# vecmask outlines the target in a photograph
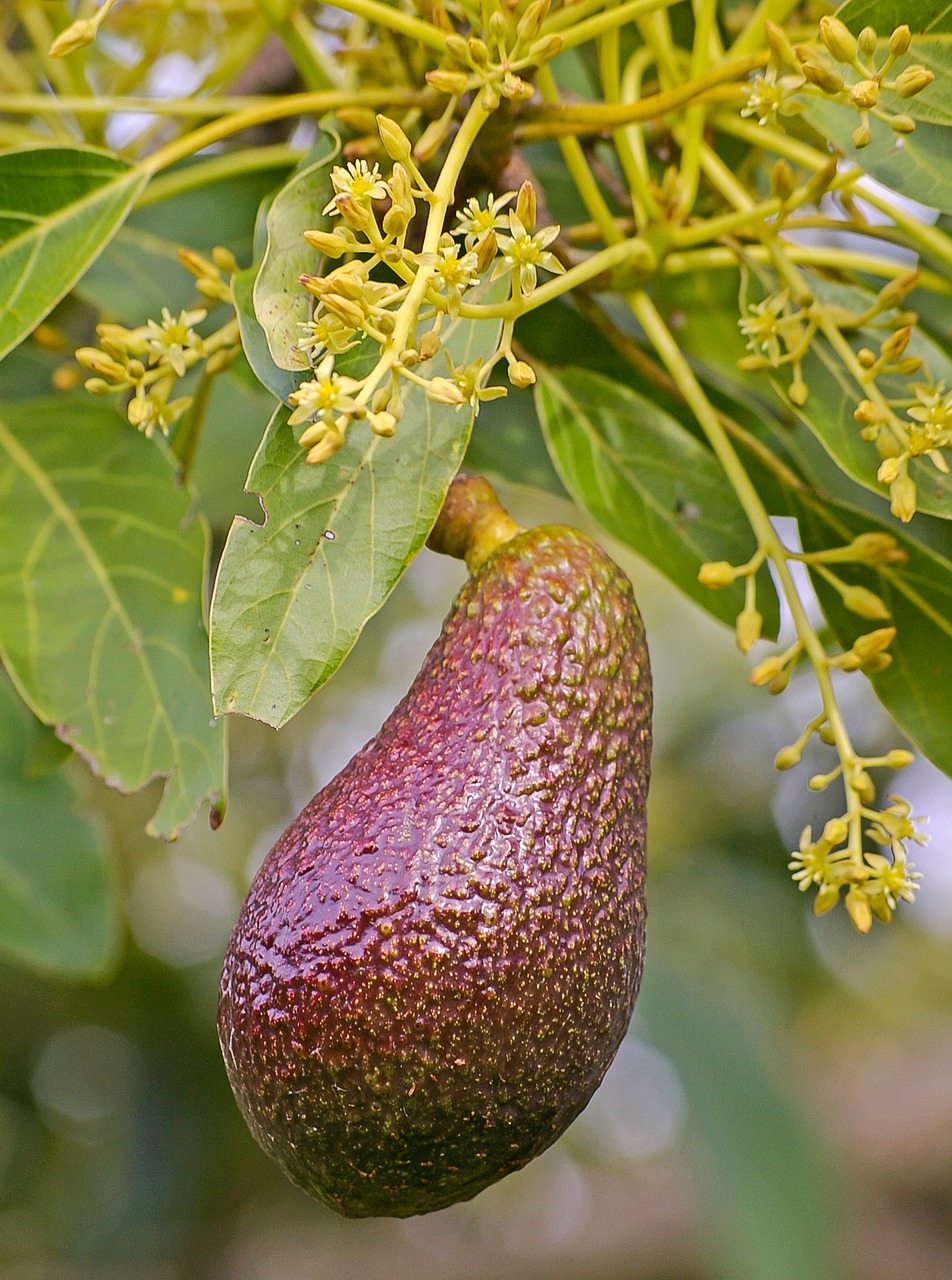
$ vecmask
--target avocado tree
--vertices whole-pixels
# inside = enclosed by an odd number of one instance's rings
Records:
[[[0,817],[0,952],[19,963],[74,977],[100,973],[112,949],[118,908],[104,853],[59,765],[75,751],[107,785],[127,794],[164,780],[148,834],[171,841],[204,807],[215,829],[226,815],[229,717],[248,716],[280,730],[334,674],[424,544],[459,467],[566,496],[734,634],[752,685],[781,696],[796,670],[812,671],[815,693],[803,728],[775,759],[787,771],[817,742],[828,757],[807,788],[832,795],[822,827],[805,820],[788,869],[819,915],[842,903],[861,934],[915,896],[920,823],[892,777],[919,753],[952,776],[949,675],[952,664],[952,486],[952,312],[952,17],[929,0],[849,0],[833,15],[821,3],[642,0],[337,0],[333,7],[289,0],[53,5],[18,0],[4,10],[0,89],[0,647],[3,662]],[[866,679],[895,722],[895,745],[866,756],[841,705],[844,680]],[[48,837],[67,814],[74,837],[67,850]]]

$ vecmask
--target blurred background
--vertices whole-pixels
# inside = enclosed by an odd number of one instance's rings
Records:
[[[901,792],[932,819],[932,842],[920,852],[921,900],[860,939],[841,910],[816,920],[785,868],[802,826],[829,816],[804,784],[820,757],[778,776],[772,758],[815,711],[816,693],[808,676],[777,700],[751,688],[733,639],[628,553],[606,543],[635,583],[649,635],[656,686],[655,754],[649,829],[649,938],[645,982],[628,1038],[596,1098],[561,1141],[535,1163],[464,1205],[409,1221],[341,1221],[292,1187],[250,1138],[230,1094],[214,1031],[218,973],[230,928],[255,869],[287,822],[374,732],[408,687],[465,574],[462,566],[424,551],[338,674],[280,735],[250,721],[233,722],[231,800],[226,822],[215,835],[200,820],[174,845],[158,845],[141,834],[158,796],[118,797],[72,761],[66,769],[112,850],[126,916],[112,973],[97,986],[72,986],[0,968],[0,1278],[6,1280],[408,1280],[554,1276],[592,1280],[931,1280],[952,1275],[952,864],[948,856],[952,785],[921,761],[904,773]],[[863,751],[897,744],[862,676],[850,675],[839,689]],[[500,493],[521,523],[580,519],[567,502],[504,485]],[[247,462],[238,458],[234,477],[218,477],[223,509]]]

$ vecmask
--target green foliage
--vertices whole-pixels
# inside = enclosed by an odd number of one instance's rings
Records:
[[[114,875],[102,836],[80,807],[69,781],[57,768],[56,740],[42,731],[5,679],[0,678],[0,956],[53,975],[73,979],[101,976],[115,951],[118,923],[118,904]]]

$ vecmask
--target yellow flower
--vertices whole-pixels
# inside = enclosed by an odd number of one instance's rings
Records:
[[[179,378],[184,375],[187,367],[186,354],[202,355],[204,350],[202,340],[192,327],[206,318],[207,312],[203,309],[180,312],[178,318],[173,318],[168,308],[163,308],[161,322],[148,320],[146,343],[149,353],[149,365],[163,363],[169,365]]]
[[[324,424],[333,424],[342,416],[345,420],[361,408],[350,395],[362,385],[359,381],[333,372],[334,354],[329,353],[315,370],[316,378],[304,383],[288,399],[295,408],[289,419],[289,425],[294,426],[310,419],[315,419]],[[301,442],[309,444],[314,441],[310,438]]]
[[[518,269],[518,288],[525,297],[535,289],[537,281],[537,269],[541,268],[555,274],[563,273],[565,269],[559,261],[547,248],[557,237],[561,229],[559,225],[544,227],[531,236],[517,215],[511,211],[508,216],[511,235],[499,235],[498,240],[502,256],[491,277],[494,281],[510,271]]]

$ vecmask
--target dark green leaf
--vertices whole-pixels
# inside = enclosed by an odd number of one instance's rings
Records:
[[[732,625],[744,606],[744,585],[739,582],[725,590],[713,591],[697,582],[698,569],[703,562],[723,560],[742,565],[753,553],[757,544],[740,504],[713,455],[675,420],[622,384],[585,370],[540,371],[536,405],[554,464],[571,496],[613,535],[643,556],[683,591],[719,619]],[[767,575],[762,576],[758,598],[768,633],[773,633],[778,621],[776,597]]]
[[[160,449],[136,433],[113,409],[95,401],[52,401],[7,405],[0,413],[0,489],[6,497],[0,509],[0,650],[16,685],[34,712],[84,755],[98,774],[123,791],[137,790],[158,775],[166,779],[162,801],[148,828],[151,834],[172,838],[207,797],[218,815],[224,809],[224,729],[212,719],[203,613],[206,531],[201,521],[190,519],[192,498],[174,485],[173,468]]]
[[[70,785],[63,773],[47,772],[37,775],[28,769],[30,745],[33,741],[32,718],[4,678],[0,677],[0,956],[57,976],[85,978],[101,974],[113,954],[117,939],[117,885],[99,835],[77,805]]]
[[[947,774],[952,775],[952,682],[952,562],[903,533],[845,504],[798,499],[794,503],[805,551],[840,546],[867,531],[888,531],[910,557],[904,566],[876,569],[837,565],[837,573],[846,581],[862,585],[880,594],[898,631],[889,649],[894,661],[885,671],[871,677],[876,695],[919,749]],[[851,647],[857,636],[890,622],[870,623],[846,611],[837,592],[817,574],[814,581],[825,614],[843,647]]]
[[[0,154],[0,358],[21,341],[71,288],[115,234],[147,180],[147,173],[105,152],[76,148],[52,147]]]
[[[466,449],[472,423],[471,409],[456,410],[428,401],[422,389],[413,386],[407,396],[404,415],[392,440],[373,436],[364,422],[350,425],[344,446],[326,463],[308,467],[284,407],[275,414],[251,467],[246,487],[261,496],[267,519],[263,527],[239,518],[232,526],[218,573],[212,607],[212,668],[216,709],[249,715],[280,728],[338,668],[368,620],[380,607],[425,540]],[[457,364],[469,363],[495,348],[499,328],[496,321],[459,321],[443,329],[444,343]],[[338,368],[353,375],[365,355],[358,348],[338,360]]]
[[[182,246],[207,255],[217,245],[227,246],[241,262],[251,260],[253,230],[258,206],[276,181],[276,172],[289,167],[286,158],[272,168],[214,178],[216,171],[207,159],[182,167],[195,172],[196,181],[203,170],[209,170],[209,181],[133,211],[98,261],[85,273],[77,293],[124,324],[139,325],[147,316],[158,317],[164,305],[174,314],[196,304],[195,278],[182,267],[176,252]]]
[[[308,164],[294,174],[272,200],[266,216],[267,246],[253,286],[254,312],[264,332],[272,360],[279,369],[294,371],[310,369],[308,357],[295,345],[302,335],[301,325],[309,319],[311,298],[298,282],[301,275],[314,272],[321,258],[302,237],[305,230],[326,228],[330,220],[321,212],[333,192],[329,179],[329,167],[339,151],[339,142],[335,135],[325,134]]]

